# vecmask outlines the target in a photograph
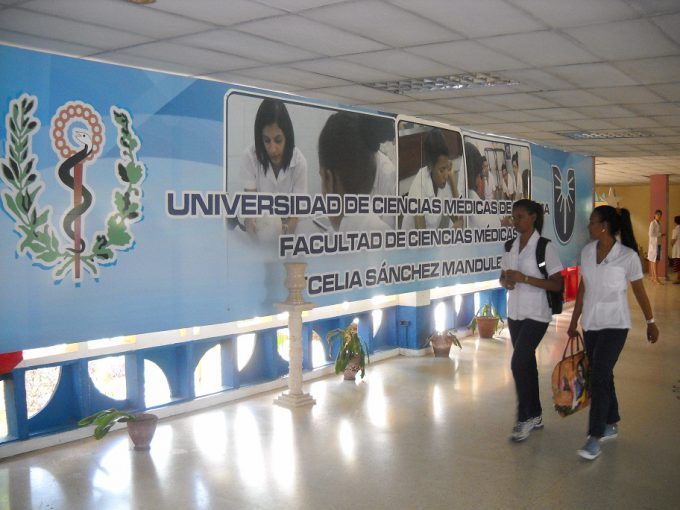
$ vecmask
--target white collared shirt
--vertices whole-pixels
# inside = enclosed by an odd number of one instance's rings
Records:
[[[508,291],[508,317],[514,320],[532,319],[541,322],[549,323],[552,319],[552,311],[548,303],[546,290],[523,282],[517,282],[514,289]],[[517,270],[530,277],[545,279],[537,265],[536,248],[540,234],[535,230],[523,250],[519,252],[520,238],[516,238],[510,251],[505,253],[501,265],[502,270]],[[548,242],[546,247],[545,260],[548,276],[562,271],[563,267],[559,259],[557,251],[552,242]]]
[[[443,200],[452,198],[452,191],[449,181],[447,180],[444,187],[440,189],[435,193],[430,170],[427,166],[421,168],[413,180],[408,193],[409,197],[424,198],[428,198],[437,197]],[[426,228],[433,229],[439,228],[442,221],[443,215],[441,214],[424,214]],[[415,228],[415,216],[411,215],[405,215],[402,224],[402,229],[407,230]]]
[[[581,275],[585,285],[581,322],[582,328],[586,331],[608,329],[631,329],[631,321],[627,293],[628,282],[636,281],[643,277],[640,259],[636,252],[617,241],[611,249],[608,255],[601,263],[597,265],[597,240],[585,245],[581,253]]]
[[[243,184],[243,189],[256,191],[262,193],[288,193],[303,194],[307,193],[307,162],[301,151],[295,146],[292,157],[288,168],[279,172],[278,177],[276,177],[270,163],[266,173],[257,158],[254,145],[245,151],[240,171]]]

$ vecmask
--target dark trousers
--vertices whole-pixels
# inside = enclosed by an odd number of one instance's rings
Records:
[[[591,404],[589,414],[589,435],[598,438],[603,437],[606,424],[616,424],[620,419],[614,383],[613,369],[624,346],[628,331],[627,329],[605,329],[597,331],[584,331],[584,341],[590,365]]]
[[[508,325],[514,350],[511,362],[511,368],[515,383],[518,403],[517,410],[517,421],[524,421],[541,415],[542,411],[539,394],[538,373],[535,352],[547,329],[548,323],[541,322],[530,319],[518,320],[508,319]]]

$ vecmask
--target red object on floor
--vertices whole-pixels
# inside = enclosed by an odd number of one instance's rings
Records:
[[[564,281],[564,298],[565,302],[575,301],[578,289],[579,277],[579,266],[571,266],[563,269],[562,274]]]
[[[23,360],[22,350],[21,351],[13,352],[0,354],[0,374],[8,373],[19,363]]]

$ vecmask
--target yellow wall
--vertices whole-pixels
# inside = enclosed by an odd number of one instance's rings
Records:
[[[600,195],[609,193],[610,188],[614,189],[615,195],[621,198],[620,206],[630,211],[633,228],[636,239],[645,254],[647,252],[649,224],[652,218],[649,210],[650,206],[649,185],[619,185],[617,186],[596,186],[596,193]],[[669,187],[668,213],[665,219],[666,226],[664,232],[667,232],[668,248],[668,253],[670,253],[670,234],[674,226],[673,216],[680,215],[680,185],[672,183]]]

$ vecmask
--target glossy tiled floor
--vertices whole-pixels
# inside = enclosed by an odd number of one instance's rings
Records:
[[[398,357],[370,366],[365,381],[353,385],[333,376],[305,386],[318,402],[314,407],[291,411],[272,405],[275,393],[160,422],[150,453],[131,452],[125,432],[117,431],[101,442],[86,440],[0,461],[0,510],[39,509],[334,509],[338,508],[456,509],[675,509],[680,508],[680,393],[673,393],[674,385],[680,386],[680,285],[647,286],[663,336],[657,346],[644,342],[641,313],[635,308],[635,324],[615,372],[622,416],[619,439],[603,445],[604,455],[592,462],[581,460],[574,451],[585,441],[586,412],[564,419],[552,413],[548,379],[555,361],[561,356],[570,311],[557,318],[539,349],[545,428],[518,445],[508,441],[514,413],[514,391],[509,365],[509,340],[477,341],[471,338],[448,359]]]

